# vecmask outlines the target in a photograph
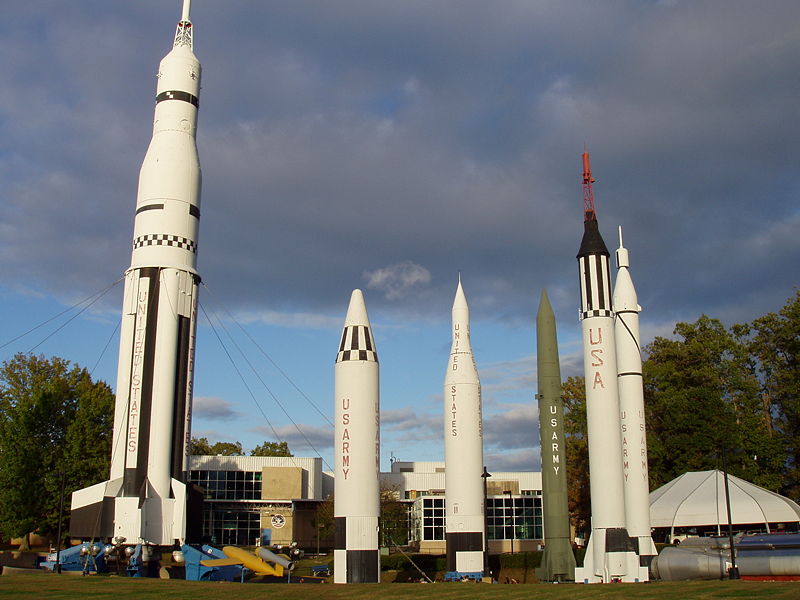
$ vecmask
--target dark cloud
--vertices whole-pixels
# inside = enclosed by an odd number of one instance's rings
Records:
[[[792,292],[799,253],[795,143],[800,131],[796,114],[799,5],[795,2],[622,2],[601,6],[519,1],[504,3],[502,11],[486,2],[375,1],[259,3],[236,1],[194,5],[197,53],[204,67],[198,143],[205,176],[198,269],[230,309],[279,321],[287,314],[302,322],[338,320],[339,300],[365,281],[376,286],[369,310],[385,320],[439,318],[451,301],[454,272],[463,271],[475,320],[529,321],[541,287],[548,287],[560,325],[574,329],[578,271],[574,258],[581,235],[580,153],[585,141],[592,152],[601,230],[613,250],[617,224],[623,224],[647,331],[706,313],[734,323],[777,309]],[[64,300],[85,296],[115,280],[127,265],[138,169],[149,140],[156,66],[169,47],[179,3],[93,1],[74,3],[7,1],[0,33],[4,87],[0,92],[0,262],[5,286],[55,294]]]
[[[263,435],[267,441],[276,441],[287,442],[292,453],[299,456],[315,455],[327,451],[333,447],[333,429],[329,427],[323,427],[306,424],[298,424],[296,428],[294,425],[283,425],[272,428],[265,426],[259,426],[248,430]]]
[[[505,406],[503,411],[494,414],[484,415],[484,445],[488,454],[493,450],[515,450],[533,447],[539,441],[538,410],[532,401],[531,403]]]
[[[233,420],[241,416],[232,403],[221,398],[215,397],[195,397],[193,400],[192,411],[194,419],[202,419],[208,421],[228,421]]]

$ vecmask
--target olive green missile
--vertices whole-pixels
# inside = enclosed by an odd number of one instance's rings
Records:
[[[538,398],[543,500],[543,516],[545,547],[541,565],[536,572],[540,581],[573,581],[576,564],[571,544],[568,506],[566,470],[566,449],[564,433],[564,418],[555,316],[545,290],[543,290],[537,315],[537,336]]]

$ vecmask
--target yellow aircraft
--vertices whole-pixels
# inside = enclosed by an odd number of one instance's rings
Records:
[[[277,555],[265,548],[258,549],[257,553],[252,553],[240,548],[231,546],[224,546],[221,551],[229,558],[221,559],[209,559],[200,561],[203,566],[224,566],[241,565],[259,575],[268,575],[282,577],[285,570],[290,571],[294,569],[295,564],[283,555]]]

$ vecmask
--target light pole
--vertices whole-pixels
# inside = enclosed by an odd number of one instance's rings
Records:
[[[62,471],[60,474],[61,478],[60,504],[59,513],[58,538],[57,542],[56,565],[56,571],[59,575],[62,572],[60,560],[60,556],[62,540],[62,531],[63,513],[65,489],[66,473]]]
[[[739,571],[736,565],[731,511],[729,485],[726,456],[726,449],[723,444],[721,450],[725,494],[728,522],[728,528],[729,540],[731,563],[731,567],[728,571],[729,579],[734,580],[740,579]]]
[[[489,573],[488,557],[489,553],[488,528],[488,479],[491,475],[484,465],[481,476],[483,479],[484,505],[484,575]]]

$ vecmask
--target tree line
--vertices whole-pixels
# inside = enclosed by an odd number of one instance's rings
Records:
[[[729,473],[796,500],[800,494],[800,354],[800,293],[799,289],[778,312],[771,312],[748,323],[725,327],[719,320],[703,315],[694,323],[676,323],[673,339],[658,336],[643,349],[643,375],[650,490],[655,489],[688,471],[719,469],[721,448],[727,449]],[[570,377],[563,384],[566,429],[570,511],[579,530],[588,529],[590,509],[584,381],[582,377]]]
[[[800,341],[800,290],[781,309],[746,323],[726,328],[719,320],[703,315],[693,323],[677,323],[673,339],[658,337],[644,349],[643,369],[651,491],[685,472],[719,468],[719,449],[727,448],[730,473],[795,499],[800,495]],[[107,383],[93,380],[87,370],[60,358],[19,354],[0,365],[0,541],[35,531],[53,540],[58,527],[61,486],[65,485],[65,514],[68,515],[71,492],[107,480],[112,442],[114,397]],[[584,531],[590,522],[584,379],[572,376],[563,383],[567,436],[567,465],[570,507],[577,528]],[[192,439],[191,454],[245,455],[241,442],[215,442],[203,437]],[[287,443],[266,441],[250,451],[250,456],[292,456]]]
[[[62,485],[64,490],[63,533],[68,536],[68,519],[72,492],[106,480],[109,474],[114,416],[114,396],[109,385],[102,381],[93,381],[88,370],[58,357],[49,358],[21,353],[0,365],[0,542],[23,538],[23,549],[28,546],[29,534],[34,532],[55,542],[59,525]],[[207,438],[191,438],[191,453],[196,454],[244,455],[241,443],[221,442],[210,444]],[[250,452],[251,456],[292,456],[287,443],[265,441]]]

